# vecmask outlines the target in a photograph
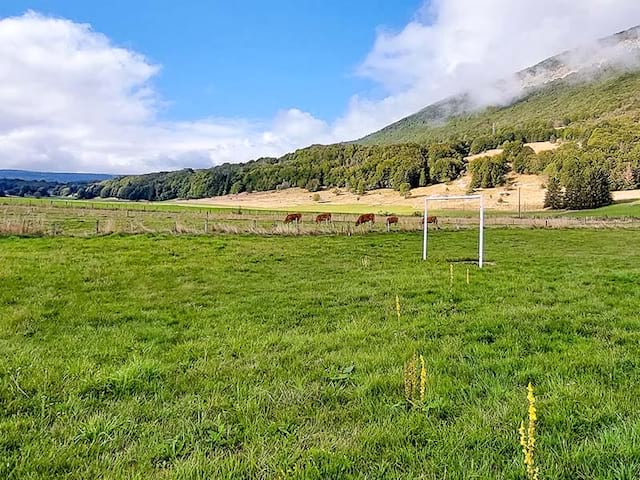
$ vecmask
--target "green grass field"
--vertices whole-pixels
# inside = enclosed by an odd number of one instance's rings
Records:
[[[551,215],[557,215],[578,218],[586,217],[605,218],[640,218],[640,201],[633,201],[629,202],[620,202],[607,206],[596,209],[588,210],[564,212],[557,213],[553,212],[547,212]]]
[[[488,266],[483,270],[459,260],[475,256],[476,231],[436,232],[431,237],[432,258],[426,263],[420,262],[421,235],[405,233],[351,237],[147,236],[0,238],[0,479],[166,479],[525,479],[517,430],[527,413],[526,384],[533,382],[538,400],[537,462],[543,479],[635,479],[640,477],[640,243],[635,231],[602,230],[490,230],[486,233]],[[415,350],[424,355],[428,375],[424,404],[408,410],[403,393],[403,364]],[[396,294],[401,302],[400,319],[396,318]]]

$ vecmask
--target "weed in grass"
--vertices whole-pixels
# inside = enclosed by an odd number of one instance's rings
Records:
[[[426,390],[426,368],[424,359],[422,354],[418,355],[415,351],[405,364],[403,376],[404,384],[405,399],[408,407],[416,406],[424,402]]]
[[[403,375],[404,387],[405,398],[409,406],[414,398],[415,387],[416,377],[416,354],[414,353],[410,358],[410,359],[405,362]]]
[[[420,401],[424,403],[426,388],[426,370],[424,358],[422,354],[419,355],[420,365],[420,391],[419,389],[420,397]]]
[[[399,319],[400,321],[401,313],[401,309],[399,296],[396,293],[395,302],[395,307],[398,321]]]
[[[539,470],[535,463],[536,426],[537,416],[536,405],[536,401],[532,384],[529,382],[527,389],[528,413],[528,424],[526,428],[523,420],[520,426],[519,431],[524,463],[528,480],[538,480],[539,476]]]

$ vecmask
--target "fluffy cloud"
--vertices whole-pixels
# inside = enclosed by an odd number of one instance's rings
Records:
[[[2,110],[0,121],[0,167],[54,170],[129,172],[208,166],[229,161],[241,161],[262,156],[279,155],[318,139],[330,140],[326,123],[296,109],[280,111],[271,121],[261,122],[213,118],[181,123],[159,122],[157,112],[164,106],[150,83],[160,67],[137,53],[113,45],[108,38],[83,25],[64,19],[49,18],[30,12],[21,17],[0,19],[0,103]]]
[[[372,79],[385,93],[381,98],[361,94],[352,97],[342,116],[328,123],[298,109],[286,109],[263,121],[211,118],[178,123],[159,121],[158,112],[164,107],[151,82],[161,67],[141,55],[117,46],[89,26],[33,13],[0,20],[0,168],[119,172],[123,173],[205,166],[281,154],[312,143],[326,143],[358,138],[448,95],[470,89],[490,94],[483,86],[563,50],[577,46],[640,22],[640,3],[635,0],[520,0],[433,0],[426,3],[411,22],[398,32],[381,31],[356,73]]]

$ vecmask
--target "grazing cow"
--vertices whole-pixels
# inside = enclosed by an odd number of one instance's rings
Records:
[[[386,224],[387,231],[389,232],[392,224],[398,224],[399,219],[398,218],[398,217],[393,215],[387,217],[385,222]]]
[[[302,220],[302,215],[299,213],[293,213],[287,215],[284,221],[285,224],[291,223],[293,222],[298,223]]]
[[[363,214],[359,216],[356,222],[356,226],[363,224],[368,222],[375,223],[375,215],[371,213],[367,214]]]
[[[399,218],[396,216],[389,216],[386,219],[386,223],[388,228],[391,224],[396,224],[399,222]]]
[[[436,226],[438,226],[438,221],[437,216],[428,216],[427,219],[427,224],[432,223]],[[422,217],[421,221],[424,225],[424,217]]]
[[[332,218],[332,217],[331,213],[323,213],[316,216],[315,222],[318,224],[324,222],[331,222]]]

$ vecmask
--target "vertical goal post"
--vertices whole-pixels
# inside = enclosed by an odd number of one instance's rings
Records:
[[[435,196],[425,197],[424,201],[423,236],[423,260],[426,261],[428,252],[428,213],[429,201],[463,200],[479,200],[479,247],[478,264],[479,268],[483,268],[484,244],[484,204],[482,195],[459,195],[457,196]]]

